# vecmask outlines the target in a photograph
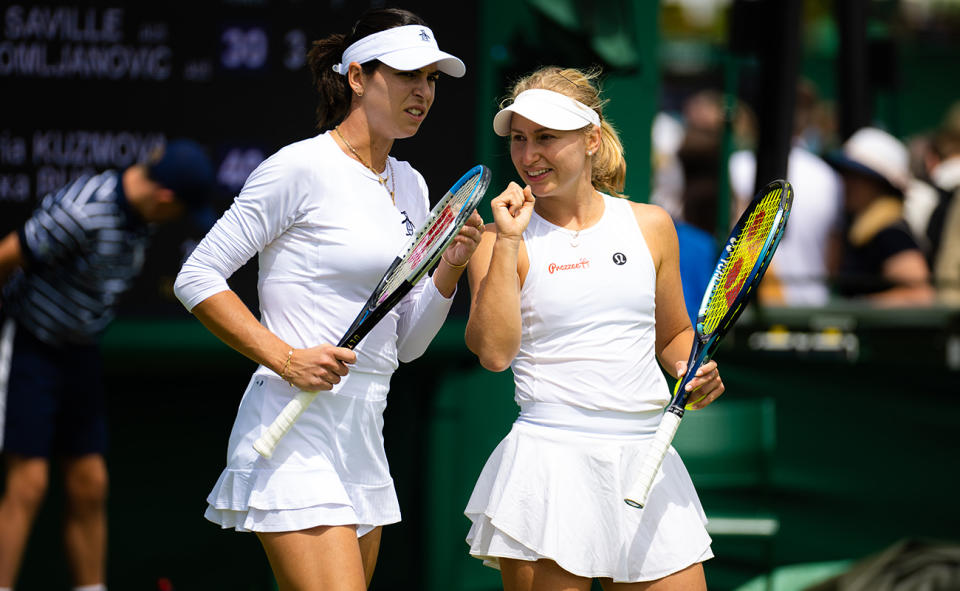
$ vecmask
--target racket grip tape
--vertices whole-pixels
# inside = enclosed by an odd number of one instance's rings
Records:
[[[681,418],[672,412],[665,412],[662,418],[660,424],[647,452],[640,470],[625,491],[624,501],[629,505],[636,508],[643,508],[647,501],[648,496],[658,472],[679,425]]]
[[[254,449],[263,457],[269,459],[273,454],[280,440],[288,431],[317,395],[317,392],[307,392],[301,391],[288,403],[281,412],[253,444]]]

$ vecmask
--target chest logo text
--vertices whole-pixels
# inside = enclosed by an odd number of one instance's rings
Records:
[[[590,262],[587,258],[581,258],[578,262],[574,263],[559,264],[555,263],[550,263],[547,268],[549,274],[553,274],[560,271],[577,270],[589,268]]]

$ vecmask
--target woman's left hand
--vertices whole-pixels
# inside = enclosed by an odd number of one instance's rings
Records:
[[[479,213],[474,211],[463,226],[458,234],[447,248],[442,255],[443,260],[449,265],[454,268],[461,268],[466,265],[472,255],[475,251],[480,242],[484,227],[484,223]]]
[[[705,407],[715,400],[725,391],[725,387],[721,379],[716,361],[711,360],[699,367],[695,376],[685,387],[688,394],[688,401],[684,409],[691,410],[698,410]],[[678,361],[676,364],[678,379],[682,378],[686,373],[687,365],[685,361]]]

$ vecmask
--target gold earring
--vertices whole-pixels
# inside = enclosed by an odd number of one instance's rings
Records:
[[[358,97],[362,97],[363,96],[363,92],[362,89],[360,90],[355,90],[355,92]]]

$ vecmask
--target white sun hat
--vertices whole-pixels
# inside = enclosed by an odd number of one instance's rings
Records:
[[[333,70],[342,75],[347,75],[349,64],[355,62],[361,64],[374,60],[378,60],[394,69],[406,71],[415,70],[431,64],[436,63],[439,70],[453,77],[462,77],[466,69],[464,64],[459,58],[440,50],[432,30],[422,25],[408,25],[392,28],[369,35],[348,46],[342,55],[341,62],[333,66]]]
[[[883,181],[901,193],[905,190],[911,179],[909,168],[909,154],[903,143],[888,132],[872,127],[865,127],[855,132],[843,145],[841,153],[830,156],[826,159],[836,168],[842,171],[856,172]]]
[[[530,89],[519,94],[510,105],[500,110],[494,118],[493,123],[494,131],[502,137],[510,134],[512,115],[515,113],[549,129],[560,130],[575,130],[591,125],[600,126],[600,117],[594,110],[582,103],[563,94],[545,89]]]

